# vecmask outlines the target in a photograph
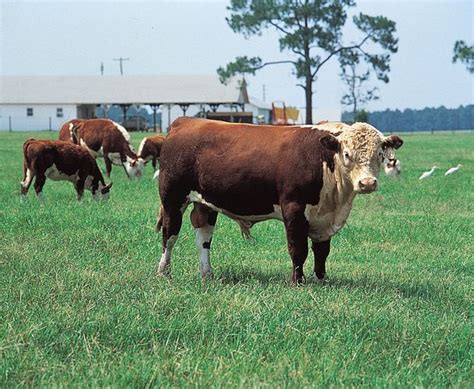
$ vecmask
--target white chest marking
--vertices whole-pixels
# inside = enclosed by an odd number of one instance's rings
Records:
[[[327,164],[323,162],[323,186],[320,193],[319,203],[315,205],[307,204],[305,208],[305,217],[309,225],[309,236],[312,240],[320,242],[327,240],[337,233],[345,224],[352,208],[352,202],[355,196],[355,192],[351,189],[344,188],[344,184],[342,176],[338,173],[337,169],[333,172],[328,169]]]
[[[137,154],[140,158],[142,155],[143,149],[146,142],[148,138],[146,137],[144,138],[143,138],[139,146]]]

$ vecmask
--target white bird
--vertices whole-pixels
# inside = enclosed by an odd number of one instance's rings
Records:
[[[430,177],[438,167],[437,166],[433,166],[430,171],[429,171],[422,173],[423,174],[419,177],[419,181],[420,180]]]
[[[389,158],[387,163],[385,165],[384,170],[386,175],[390,177],[398,177],[400,174],[401,168],[400,161],[394,158]]]
[[[446,176],[456,173],[462,166],[463,165],[459,164],[455,167],[453,167],[449,169],[445,172],[445,176]]]

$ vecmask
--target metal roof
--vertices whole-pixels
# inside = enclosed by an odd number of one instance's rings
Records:
[[[0,76],[0,104],[147,104],[154,103],[167,104],[209,104],[213,103],[226,104],[246,103],[248,99],[245,85],[241,88],[235,78],[227,85],[221,84],[217,75],[213,76],[205,75],[183,76],[172,75],[164,76],[158,76]]]

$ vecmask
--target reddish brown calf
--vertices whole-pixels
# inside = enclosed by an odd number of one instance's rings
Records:
[[[36,177],[34,186],[36,194],[40,201],[42,198],[42,190],[47,178],[57,181],[65,180],[71,182],[74,186],[77,192],[78,200],[82,200],[84,189],[91,190],[94,199],[107,199],[109,194],[112,183],[106,185],[101,172],[95,160],[86,149],[68,142],[60,141],[39,140],[29,139],[23,145],[24,160],[23,171],[23,179],[21,183],[21,201],[25,200],[30,186],[34,177]]]
[[[106,167],[106,174],[109,178],[112,167],[112,164],[123,166],[128,178],[141,177],[144,166],[143,160],[139,159],[134,151],[130,140],[130,136],[123,126],[108,119],[94,119],[88,120],[76,119],[64,123],[59,133],[59,139],[85,147],[95,159],[103,156]]]
[[[161,152],[161,148],[164,141],[166,137],[159,135],[155,135],[155,136],[143,138],[140,144],[137,155],[139,159],[140,158],[144,160],[145,164],[150,161],[152,161],[152,165],[155,171],[156,169],[156,164]]]

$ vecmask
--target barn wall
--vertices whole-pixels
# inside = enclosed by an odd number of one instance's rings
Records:
[[[61,124],[68,120],[73,119],[77,117],[77,109],[76,105],[61,104],[47,105],[23,105],[5,104],[0,106],[0,131],[8,131],[10,126],[9,122],[11,121],[11,129],[14,131],[31,131],[50,130],[50,123],[49,118],[51,118],[51,129],[56,131],[60,129]],[[57,108],[63,108],[63,117],[57,117],[56,114]],[[27,108],[33,108],[33,116],[27,116]]]

